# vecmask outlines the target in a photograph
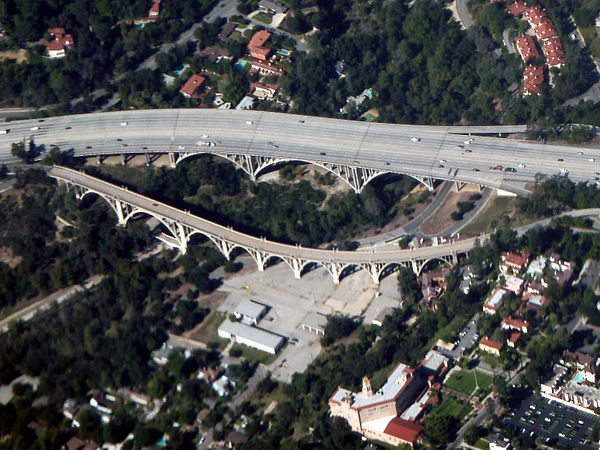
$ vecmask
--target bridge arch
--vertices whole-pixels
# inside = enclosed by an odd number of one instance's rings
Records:
[[[417,262],[417,266],[415,272],[417,276],[420,276],[424,268],[430,263],[434,261],[439,261],[443,263],[445,265],[452,269],[454,265],[454,261],[453,260],[455,257],[450,258],[446,259],[443,257],[433,257],[422,261]]]

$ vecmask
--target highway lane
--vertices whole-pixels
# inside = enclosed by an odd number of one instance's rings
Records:
[[[493,131],[523,130],[523,126],[501,127],[435,127],[431,126],[383,124],[255,111],[232,111],[189,109],[150,110],[97,113],[49,118],[43,120],[16,121],[7,124],[8,133],[0,136],[0,163],[13,163],[17,161],[10,153],[10,143],[31,138],[38,144],[57,145],[64,150],[73,148],[77,156],[163,152],[233,153],[276,158],[349,165],[419,176],[469,182],[504,188],[511,182],[533,182],[537,173],[552,175],[565,170],[574,181],[591,181],[600,169],[600,150],[563,145],[542,144],[512,139],[474,136],[474,142],[466,143],[468,136],[453,133],[470,130]],[[515,168],[513,173],[489,169],[498,165]],[[208,142],[214,142],[214,147],[204,146]]]
[[[302,259],[306,262],[333,262],[345,265],[378,262],[386,264],[415,260],[436,258],[452,254],[458,254],[466,252],[473,248],[477,240],[483,242],[486,236],[458,241],[433,247],[426,247],[413,250],[390,249],[383,250],[371,249],[367,251],[336,251],[313,248],[306,248],[274,242],[235,231],[229,227],[222,226],[152,199],[74,170],[56,166],[49,170],[49,175],[60,180],[70,181],[97,193],[114,197],[127,202],[139,210],[150,214],[155,213],[165,218],[179,222],[197,230],[201,230],[209,234],[226,240],[247,249],[258,249],[272,256],[289,256]]]

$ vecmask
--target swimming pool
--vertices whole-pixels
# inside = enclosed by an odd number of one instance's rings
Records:
[[[582,382],[584,378],[584,374],[582,372],[578,372],[574,379],[574,380],[576,383],[580,383]]]
[[[248,63],[248,62],[241,60],[239,60],[235,65],[234,67],[239,70],[239,69],[243,69]]]

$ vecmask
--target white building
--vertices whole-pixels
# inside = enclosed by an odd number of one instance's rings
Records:
[[[311,312],[305,319],[302,324],[302,329],[319,335],[324,336],[327,322],[327,317],[323,314]]]
[[[239,320],[248,325],[257,325],[258,323],[266,313],[268,308],[264,305],[263,305],[251,300],[243,300],[236,308],[234,312],[234,316]]]
[[[221,325],[218,330],[219,337],[229,339],[241,344],[272,354],[275,354],[281,348],[284,343],[284,338],[273,333],[238,322],[232,322],[227,318]]]

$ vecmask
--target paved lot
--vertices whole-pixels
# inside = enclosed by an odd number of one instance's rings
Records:
[[[529,398],[525,399],[513,415],[506,418],[506,423],[518,429],[521,433],[529,435],[534,438],[539,437],[549,445],[554,447],[563,448],[592,449],[598,448],[586,440],[592,426],[599,421],[597,417],[563,405],[531,394]]]
[[[263,272],[259,272],[250,257],[243,255],[235,259],[245,265],[240,274],[230,276],[218,290],[228,293],[228,297],[222,302],[218,310],[231,313],[243,299],[252,299],[270,307],[269,313],[258,323],[260,327],[288,338],[288,343],[280,352],[278,358],[267,368],[273,372],[273,378],[287,383],[294,372],[302,372],[321,352],[320,336],[302,329],[302,323],[312,311],[327,314],[338,312],[353,316],[364,314],[367,324],[384,307],[400,305],[400,296],[395,276],[386,277],[378,287],[374,285],[364,270],[342,279],[339,285],[333,284],[330,276],[325,269],[319,268],[304,274],[301,280],[295,279],[284,262],[269,267]],[[382,293],[376,297],[377,291]]]

